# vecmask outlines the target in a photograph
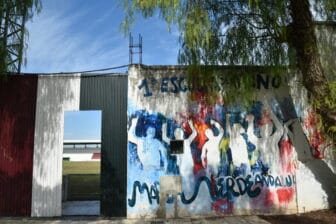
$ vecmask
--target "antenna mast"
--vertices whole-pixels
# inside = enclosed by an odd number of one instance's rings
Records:
[[[25,26],[26,19],[28,9],[25,4],[20,4],[13,1],[4,1],[4,3],[1,3],[3,8],[0,11],[0,53],[1,57],[0,60],[4,60],[0,63],[6,65],[8,72],[20,73],[23,55],[24,42]]]
[[[139,43],[138,44],[134,44],[133,41],[133,37],[131,33],[129,35],[129,64],[136,64],[133,61],[133,55],[137,54],[139,55],[138,64],[142,64],[142,37],[140,33],[138,39],[139,41]]]

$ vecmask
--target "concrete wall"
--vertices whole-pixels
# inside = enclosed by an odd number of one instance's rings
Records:
[[[291,127],[293,143],[297,154],[297,167],[296,171],[297,181],[297,204],[298,212],[305,212],[314,210],[325,209],[336,206],[335,188],[336,184],[336,161],[335,146],[330,142],[329,142],[318,127],[319,120],[312,108],[307,97],[307,91],[302,85],[299,74],[289,80],[290,92],[297,114],[299,122],[293,123]]]
[[[293,213],[326,208],[334,205],[336,201],[332,189],[336,186],[335,165],[335,156],[332,152],[332,147],[317,128],[316,117],[312,112],[307,100],[306,94],[295,73],[275,75],[262,68],[253,74],[256,80],[257,100],[250,108],[243,109],[241,105],[229,106],[220,98],[211,104],[203,100],[204,92],[198,89],[192,90],[188,88],[185,78],[186,72],[181,67],[155,66],[157,67],[134,66],[129,69],[128,94],[128,170],[127,195],[127,214],[128,218],[151,217],[165,217],[211,216],[231,214],[282,213]],[[169,190],[165,185],[176,179],[164,182],[166,176],[179,176],[182,181],[182,191],[177,193],[176,189]],[[172,154],[170,148],[170,140],[183,140],[183,154]],[[223,75],[233,71],[224,67],[222,71]],[[188,98],[188,94],[193,94],[194,98]],[[165,189],[164,193],[159,189]]]

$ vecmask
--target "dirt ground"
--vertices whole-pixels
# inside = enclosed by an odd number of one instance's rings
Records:
[[[273,224],[313,224],[317,223],[320,224],[336,224],[336,207],[335,209],[325,210],[316,211],[297,215],[284,215],[258,216],[261,218]]]

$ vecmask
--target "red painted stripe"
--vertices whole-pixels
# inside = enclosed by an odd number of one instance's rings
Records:
[[[101,159],[101,153],[93,153],[91,160],[92,159]]]
[[[37,76],[9,76],[6,78],[0,77],[0,216],[30,216],[31,212],[32,174],[33,162],[34,137],[35,121],[35,114],[37,87]]]

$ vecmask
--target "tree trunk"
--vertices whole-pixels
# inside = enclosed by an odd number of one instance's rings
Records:
[[[303,76],[303,83],[309,93],[309,97],[313,100],[318,102],[317,111],[322,117],[326,133],[332,125],[335,125],[335,120],[328,114],[331,110],[325,102],[325,99],[330,97],[330,93],[328,85],[328,81],[325,75],[321,64],[317,46],[317,42],[312,15],[310,8],[309,0],[290,0],[290,11],[292,20],[291,29],[289,36],[289,44],[295,49],[296,53],[297,65]]]

